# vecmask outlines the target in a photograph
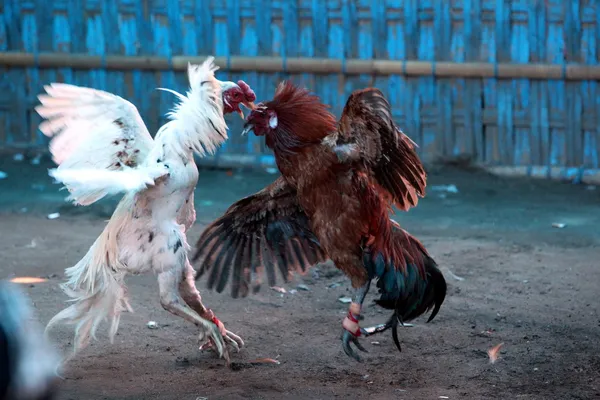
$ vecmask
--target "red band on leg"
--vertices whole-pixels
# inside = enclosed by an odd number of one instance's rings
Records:
[[[359,323],[358,319],[349,311],[347,316],[352,322]]]
[[[349,332],[354,336],[357,337],[361,336],[361,331],[359,325],[358,327],[359,322],[357,318],[349,311],[347,315],[342,323],[343,328]],[[350,330],[352,326],[356,326],[356,330],[354,332]],[[350,326],[345,326],[349,324],[345,323],[346,319],[350,322]]]
[[[218,328],[220,332],[223,336],[227,336],[227,332],[225,328],[223,323],[213,314],[213,316],[211,320]]]

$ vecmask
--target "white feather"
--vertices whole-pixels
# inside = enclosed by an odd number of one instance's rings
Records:
[[[98,169],[50,169],[49,175],[65,185],[71,192],[68,200],[74,200],[81,205],[87,205],[96,200],[96,193],[102,192],[106,195],[111,195],[128,192],[137,192],[155,184],[155,180],[168,174],[168,170],[163,164],[153,167],[144,167],[136,169],[127,169],[118,171],[114,171]]]
[[[181,277],[186,266],[188,246],[184,232],[195,222],[193,191],[198,179],[198,172],[194,163],[193,152],[200,154],[214,153],[220,144],[227,139],[227,128],[223,114],[221,85],[214,75],[217,68],[210,56],[203,64],[188,66],[190,88],[185,95],[175,93],[178,102],[168,116],[169,121],[163,125],[152,141],[135,107],[120,97],[104,92],[62,84],[53,84],[46,88],[49,96],[42,96],[38,112],[49,117],[40,127],[46,135],[53,137],[50,148],[58,167],[48,173],[70,190],[70,200],[87,206],[108,194],[126,192],[101,235],[78,263],[65,271],[69,280],[61,287],[74,303],[50,319],[47,329],[61,321],[74,324],[76,351],[85,346],[103,320],[110,319],[109,338],[113,339],[117,331],[121,313],[130,309],[123,277],[129,273],[136,274],[151,270],[164,276]],[[179,296],[178,285],[173,285],[174,292],[166,295]],[[123,154],[127,156],[126,160],[133,168],[122,162]],[[152,240],[145,234],[140,236],[140,232],[151,232]],[[156,181],[168,172],[167,179]]]

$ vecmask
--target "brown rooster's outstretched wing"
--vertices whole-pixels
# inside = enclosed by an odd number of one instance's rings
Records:
[[[327,259],[310,227],[308,218],[297,201],[296,191],[281,177],[268,187],[233,204],[224,215],[209,225],[202,234],[197,243],[197,249],[192,261],[199,264],[197,278],[209,271],[207,286],[210,290],[216,285],[217,292],[222,292],[232,273],[232,297],[247,296],[251,282],[255,293],[259,290],[265,271],[269,285],[274,286],[278,269],[287,283],[293,271],[304,272],[311,266]]]
[[[426,174],[422,164],[415,150],[416,144],[395,125],[391,111],[391,107],[381,91],[375,88],[362,89],[352,93],[345,106],[338,127],[338,136],[335,150],[341,160],[348,160],[355,161],[358,169],[364,168],[392,198],[392,203],[402,210],[407,210],[417,204],[419,197],[424,197],[426,184]]]

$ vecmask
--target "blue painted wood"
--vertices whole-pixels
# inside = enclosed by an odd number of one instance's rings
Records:
[[[500,164],[500,157],[498,127],[497,79],[493,78],[483,79],[483,113],[484,135],[485,148],[484,163],[493,164]],[[484,0],[481,5],[482,15],[482,28],[481,32],[482,36],[481,54],[480,58],[482,62],[497,63],[497,33],[495,27],[496,22],[495,11],[495,1],[491,0]]]
[[[497,80],[497,128],[498,136],[497,140],[499,155],[499,160],[501,164],[513,165],[514,160],[513,151],[514,148],[513,103],[514,88],[513,81],[507,80]],[[496,0],[494,5],[495,19],[495,32],[497,44],[496,50],[497,54],[496,62],[500,63],[512,61],[511,52],[511,11],[504,0]]]
[[[515,165],[529,165],[538,163],[538,144],[536,138],[531,136],[533,132],[529,127],[530,115],[533,110],[530,106],[530,82],[526,79],[520,79],[512,81],[512,95],[513,103],[511,108],[513,111],[514,137],[508,139],[505,145],[509,151],[512,149],[512,160]],[[530,54],[529,32],[527,24],[528,18],[528,0],[519,0],[512,2],[510,11],[511,15],[511,41],[510,46],[511,58],[512,62],[525,63],[529,62]]]
[[[7,138],[11,131],[10,124],[12,120],[11,115],[11,111],[13,107],[12,103],[6,98],[0,98],[2,100],[0,103],[0,144],[7,142]],[[0,67],[0,93],[9,93],[13,98],[14,89],[9,77],[9,69],[5,67]],[[0,23],[0,51],[7,51],[9,48],[9,27],[4,23]],[[7,21],[11,16],[11,5],[8,1],[0,10],[0,21]]]
[[[557,80],[548,83],[548,90],[552,95],[548,97],[549,105],[550,147],[550,165],[555,166],[565,165],[567,160],[566,155],[567,140],[566,127],[564,123],[566,119],[566,99],[565,82]],[[545,61],[558,64],[564,64],[566,51],[564,24],[565,7],[565,3],[559,0],[547,0],[548,13],[546,50],[547,56]]]
[[[581,84],[583,108],[582,115],[583,145],[583,155],[582,165],[599,166],[600,142],[600,125],[598,120],[598,116],[600,111],[600,101],[597,81],[586,81]],[[582,34],[581,49],[582,63],[594,65],[598,61],[598,37],[600,34],[600,25],[590,23],[600,16],[600,7],[592,1],[588,1],[582,8]]]
[[[600,35],[600,5],[597,0],[533,0],[375,0],[176,0],[56,0],[6,0],[0,4],[0,51],[25,51],[86,52],[93,55],[157,55],[167,57],[182,55],[317,57],[472,62],[534,62],[598,64],[597,42]],[[426,77],[329,74],[325,75],[245,72],[231,73],[225,69],[218,72],[219,79],[245,80],[253,86],[260,100],[271,98],[278,81],[287,77],[312,89],[339,115],[350,92],[374,84],[388,96],[397,122],[420,146],[419,151],[425,159],[467,154],[484,164],[600,167],[600,93],[597,82],[583,81],[508,79],[453,79]],[[44,147],[48,140],[38,132],[39,116],[32,110],[43,85],[56,80],[107,90],[125,97],[137,105],[151,132],[155,132],[174,100],[171,95],[154,90],[158,85],[185,92],[188,78],[181,72],[124,71],[20,68],[0,68],[0,147]],[[219,156],[246,154],[258,164],[269,164],[273,160],[260,137],[239,137],[241,121],[236,115],[226,117],[230,126],[230,139],[219,151]]]
[[[437,140],[438,133],[441,129],[442,121],[438,118],[439,114],[437,96],[437,88],[435,82],[435,78],[433,77],[421,77],[417,78],[421,103],[420,115],[422,131],[421,136],[422,141],[420,145],[422,153],[421,156],[427,160],[438,157],[442,154],[443,140]],[[433,0],[423,0],[418,2],[417,11],[420,22],[420,28],[417,52],[419,60],[435,61],[435,43],[437,36],[436,32],[439,28],[441,16],[435,16],[434,7],[440,2]]]

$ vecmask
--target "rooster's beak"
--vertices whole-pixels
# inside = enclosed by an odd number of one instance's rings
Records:
[[[256,107],[254,103],[255,102],[242,102],[243,105],[250,110],[254,110]],[[244,118],[244,114],[242,110],[240,109],[239,108],[238,113],[243,120]]]
[[[244,127],[244,128],[241,135],[244,136],[248,134],[253,128],[253,125],[251,124],[246,124]]]

